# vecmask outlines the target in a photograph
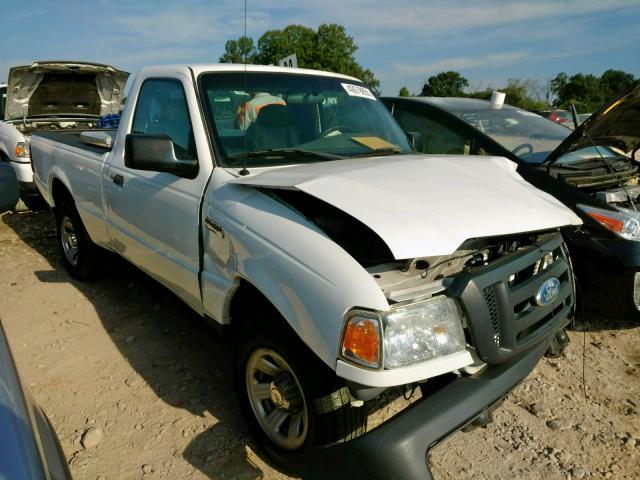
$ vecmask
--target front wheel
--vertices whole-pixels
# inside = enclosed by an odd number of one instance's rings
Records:
[[[366,433],[367,416],[364,407],[353,407],[347,388],[335,374],[309,351],[294,334],[258,334],[239,339],[235,364],[236,384],[241,407],[250,429],[259,442],[275,460],[287,466],[296,456],[308,453],[318,446],[344,442]]]
[[[302,384],[294,369],[285,358],[272,348],[260,347],[252,351],[245,366],[245,390],[252,413],[262,431],[277,448],[287,451],[294,451],[303,447],[309,436],[311,410],[308,397],[304,392]]]
[[[57,232],[57,238],[64,265],[71,276],[80,280],[94,280],[101,272],[102,250],[95,244],[91,240],[73,203],[65,199],[55,208]]]

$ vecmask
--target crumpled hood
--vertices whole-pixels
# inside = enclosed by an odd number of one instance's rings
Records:
[[[46,61],[11,68],[9,74],[5,112],[8,120],[34,116],[52,116],[77,115],[98,116],[119,112],[124,89],[129,73],[118,70],[111,66],[84,62],[56,61]]]
[[[571,225],[579,225],[583,222],[571,211],[551,196],[527,183],[516,171],[516,164],[503,157],[398,155],[380,157],[349,159],[279,168],[233,179],[231,183],[258,187],[300,190],[340,209],[367,225],[385,241],[396,259],[404,259],[453,253],[466,239],[542,230]]]

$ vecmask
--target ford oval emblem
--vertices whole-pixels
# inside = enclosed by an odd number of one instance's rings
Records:
[[[544,282],[540,287],[537,292],[535,296],[535,301],[538,306],[546,306],[554,302],[558,296],[560,288],[560,282],[556,277],[551,277]]]

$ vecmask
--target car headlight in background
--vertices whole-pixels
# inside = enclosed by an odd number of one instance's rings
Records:
[[[348,317],[343,337],[341,353],[343,357],[369,367],[391,369],[410,365],[466,349],[466,341],[460,315],[455,301],[445,296],[439,296],[424,301],[392,307],[389,312],[374,312],[352,311]]]
[[[640,213],[633,210],[618,207],[618,211],[614,211],[602,209],[581,204],[576,205],[584,212],[608,230],[616,234],[621,237],[629,240],[640,241]]]
[[[16,145],[15,150],[15,154],[19,157],[24,158],[28,158],[30,155],[30,147],[29,142],[18,142]]]

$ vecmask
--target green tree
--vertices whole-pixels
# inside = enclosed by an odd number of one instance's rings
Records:
[[[605,102],[611,102],[619,98],[630,91],[633,88],[638,85],[639,81],[634,75],[620,70],[611,70],[611,69],[604,72],[600,78],[600,87],[605,100]]]
[[[243,36],[236,40],[228,40],[225,45],[225,53],[219,57],[219,63],[244,63],[246,54],[246,63],[255,63],[256,56],[256,52],[253,39],[250,37],[245,37]]]
[[[257,46],[258,53],[256,59],[256,63],[268,65],[271,64],[277,65],[280,59],[294,53],[296,54],[299,66],[303,68],[314,68],[310,66],[314,59],[314,53],[315,33],[313,29],[298,25],[290,25],[282,30],[270,30],[266,32],[258,39]]]
[[[529,110],[540,110],[546,108],[546,102],[532,98],[529,92],[528,81],[519,79],[509,79],[506,86],[501,91],[506,94],[505,102],[510,105]]]
[[[569,76],[564,72],[562,72],[558,74],[557,73],[556,77],[551,80],[550,85],[551,90],[552,94],[556,97],[556,104],[563,95],[569,81]]]
[[[225,45],[225,52],[220,58],[221,62],[235,61],[244,51],[248,51],[247,58],[248,63],[267,64],[277,64],[281,58],[296,53],[299,67],[330,71],[358,77],[375,92],[379,94],[379,82],[371,70],[363,68],[353,57],[358,48],[353,38],[349,36],[343,26],[335,24],[321,24],[316,31],[311,28],[299,25],[290,25],[281,30],[268,30],[258,40],[254,50],[252,38],[250,45],[240,45],[240,39],[228,41]]]
[[[454,97],[465,96],[464,89],[469,86],[468,80],[457,72],[453,71],[446,71],[430,77],[424,85],[421,92],[421,96],[450,97]]]
[[[399,91],[398,95],[402,97],[409,97],[410,95],[410,93],[407,87],[403,86]]]
[[[471,98],[486,100],[490,100],[492,95],[493,90],[489,88],[488,89],[472,92],[467,95],[470,99]]]
[[[638,84],[639,80],[629,73],[618,70],[607,70],[599,77],[592,74],[586,74],[578,73],[570,77],[565,73],[559,73],[551,82],[551,89],[556,98],[556,105],[561,108],[568,108],[573,103],[580,112],[592,112],[604,105],[620,97]]]

